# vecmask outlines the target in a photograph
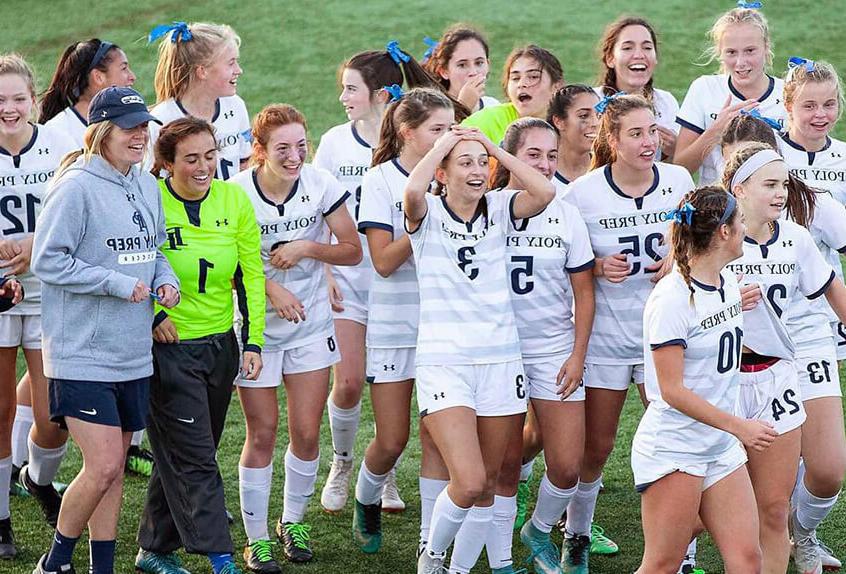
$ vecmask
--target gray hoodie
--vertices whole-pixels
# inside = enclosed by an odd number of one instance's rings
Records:
[[[46,195],[34,238],[31,269],[42,282],[42,349],[45,375],[50,378],[111,382],[134,380],[152,375],[152,338],[153,302],[130,303],[128,299],[139,279],[154,290],[167,283],[179,287],[178,280],[158,248],[166,239],[165,222],[156,179],[136,166],[125,176],[96,154],[87,164],[82,156],[51,186]]]

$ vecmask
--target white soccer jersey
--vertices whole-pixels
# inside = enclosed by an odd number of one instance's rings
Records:
[[[443,195],[426,194],[427,213],[417,229],[410,234],[420,291],[420,320],[416,359],[416,365],[465,365],[502,363],[521,359],[520,343],[510,297],[506,267],[506,234],[509,223],[512,203],[517,192],[512,190],[485,193],[471,222],[465,222],[450,210]]]
[[[682,462],[703,462],[716,460],[738,442],[734,436],[697,420],[668,405],[661,396],[652,351],[671,345],[680,345],[684,348],[683,385],[721,410],[732,414],[738,392],[744,324],[739,288],[734,273],[723,269],[720,287],[700,283],[693,278],[689,287],[677,268],[658,283],[646,302],[643,318],[646,393],[650,403],[636,431],[634,448],[648,455],[663,455]]]
[[[664,236],[669,227],[669,212],[677,207],[682,197],[694,187],[690,174],[682,167],[668,164],[656,163],[653,168],[654,182],[643,197],[633,198],[625,194],[613,180],[610,165],[592,171],[573,182],[564,199],[576,206],[587,225],[594,254],[599,258],[620,253],[626,254],[632,267],[629,277],[620,283],[612,283],[603,278],[597,278],[595,285],[596,311],[587,357],[588,362],[600,364],[619,365],[637,364],[643,362],[642,323],[643,307],[653,286],[651,280],[653,273],[644,269],[662,259],[667,250]]]
[[[347,208],[357,225],[359,221],[359,207],[361,199],[361,185],[363,177],[371,165],[372,157],[372,147],[359,136],[352,121],[332,128],[322,136],[314,158],[314,165],[327,170],[337,178],[350,194],[347,200]],[[332,272],[343,294],[355,293],[357,300],[366,302],[373,273],[373,269],[366,238],[362,233],[361,237],[363,257],[359,265],[332,267]]]
[[[524,361],[571,351],[574,342],[573,295],[568,274],[591,269],[595,263],[586,226],[577,209],[558,196],[542,213],[528,219],[508,222],[506,251],[508,276],[510,280],[512,299]]]
[[[277,245],[299,240],[324,242],[329,231],[324,219],[345,203],[348,194],[334,177],[324,170],[305,164],[298,179],[286,200],[279,205],[269,198],[260,189],[254,168],[239,173],[231,180],[244,188],[253,205],[261,235],[261,252],[266,278],[275,281],[294,294],[304,307],[306,319],[298,324],[279,317],[268,301],[266,309],[265,349],[275,351],[301,347],[333,335],[334,329],[323,263],[314,258],[303,258],[290,269],[282,270],[270,265],[270,253]]]
[[[785,160],[791,173],[800,178],[810,186],[828,191],[841,203],[846,204],[846,142],[832,138],[827,138],[826,145],[818,152],[809,152],[799,144],[789,138],[788,134],[783,134],[779,142],[780,151]]]
[[[374,272],[368,299],[368,320],[366,338],[366,347],[388,349],[417,347],[419,315],[419,291],[413,255],[408,257],[387,279]],[[362,234],[369,228],[382,229],[391,232],[394,241],[406,235],[404,224],[403,201],[408,174],[395,158],[394,159],[370,168],[363,178],[358,227]]]
[[[70,137],[62,130],[44,125],[33,125],[32,138],[17,156],[0,147],[0,228],[2,232],[2,239],[21,240],[32,236],[45,194],[57,168],[63,156],[74,149]],[[27,315],[37,315],[41,313],[41,283],[29,270],[18,277],[25,291],[25,297],[22,302],[8,310],[6,314]]]
[[[215,176],[225,181],[239,172],[241,160],[251,157],[251,125],[245,102],[237,95],[218,98],[214,115],[211,122],[215,129],[215,133],[218,145],[218,163]],[[165,125],[174,120],[190,115],[182,106],[178,100],[169,99],[158,104],[151,109],[151,113]],[[162,126],[151,121],[150,125],[151,145],[155,143]]]
[[[553,185],[556,191],[556,196],[563,196],[568,190],[572,182],[566,179],[560,172],[556,171],[553,175],[552,180]]]
[[[60,112],[44,124],[46,127],[57,128],[69,136],[72,142],[71,148],[82,149],[83,145],[83,138],[88,126],[87,120],[81,116],[73,106],[69,106]]]
[[[682,126],[698,134],[702,134],[714,121],[728,98],[731,94],[731,106],[747,99],[732,84],[730,77],[724,74],[700,76],[691,84],[678,112],[676,122]],[[769,77],[769,87],[759,99],[758,110],[762,115],[779,121],[783,126],[786,122],[787,116],[783,101],[783,79]],[[715,146],[704,160],[700,172],[699,185],[715,183],[722,173],[724,161],[719,146]]]
[[[808,230],[791,221],[781,220],[773,222],[774,232],[770,240],[761,245],[746,236],[743,246],[743,257],[730,263],[727,268],[737,274],[743,274],[742,283],[759,283],[762,294],[781,322],[768,321],[746,313],[746,346],[759,354],[792,359],[792,354],[784,350],[783,336],[779,331],[779,322],[788,325],[788,319],[800,297],[815,299],[822,296],[836,274],[817,248]],[[795,332],[788,331],[791,343]],[[760,311],[760,303],[755,310]]]

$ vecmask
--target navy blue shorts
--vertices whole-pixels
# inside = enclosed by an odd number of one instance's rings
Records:
[[[135,432],[145,428],[149,405],[150,376],[141,379],[113,383],[98,381],[85,381],[61,379],[49,379],[50,420],[57,423],[63,428],[67,428],[65,418],[74,418],[91,423],[119,427],[125,432]]]

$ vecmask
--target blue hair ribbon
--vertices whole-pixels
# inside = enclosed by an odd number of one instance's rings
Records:
[[[742,0],[738,0],[736,5],[740,8],[747,9],[760,9],[763,7],[763,3],[759,1],[755,2],[749,2]]]
[[[756,109],[752,109],[751,111],[741,110],[741,115],[747,115],[763,122],[773,129],[780,132],[783,128],[782,124],[778,121],[772,118],[764,116]]]
[[[793,69],[799,67],[804,67],[807,72],[813,72],[815,69],[815,61],[799,57],[794,56],[789,58],[788,63],[788,68]]]
[[[435,50],[438,45],[438,42],[434,40],[427,36],[423,37],[423,41],[428,47],[424,53],[422,63],[428,61],[432,56]]]
[[[693,215],[696,209],[693,205],[686,201],[681,208],[671,210],[669,213],[671,219],[674,223],[691,225]]]
[[[594,106],[594,110],[600,115],[604,113],[609,103],[620,96],[625,95],[625,92],[619,91],[609,96],[605,96]]]
[[[388,42],[386,46],[386,50],[395,63],[399,65],[403,62],[409,62],[410,56],[404,52],[400,49],[398,41],[394,40]]]
[[[148,43],[152,43],[168,34],[169,32],[173,32],[170,38],[172,43],[176,43],[180,38],[183,42],[192,40],[193,37],[186,22],[180,21],[175,21],[171,24],[165,24],[157,26],[148,34]]]
[[[393,85],[383,87],[383,90],[387,92],[391,97],[390,102],[398,101],[403,97],[404,93],[400,85],[396,84],[391,84]]]

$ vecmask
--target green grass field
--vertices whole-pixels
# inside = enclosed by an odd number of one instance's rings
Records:
[[[595,44],[605,24],[623,12],[647,16],[659,29],[661,44],[657,86],[671,91],[681,100],[692,78],[714,69],[693,66],[705,45],[705,33],[718,13],[734,5],[734,1],[644,0],[574,0],[558,3],[530,1],[515,3],[498,0],[472,3],[461,0],[424,0],[349,2],[336,0],[289,2],[274,0],[221,0],[206,3],[165,0],[95,2],[91,4],[59,0],[26,3],[4,0],[0,52],[19,51],[34,65],[44,89],[60,53],[69,42],[98,35],[123,46],[138,77],[136,87],[152,102],[156,47],[146,45],[146,33],[155,25],[175,20],[220,22],[232,25],[242,38],[241,60],[244,72],[238,89],[253,114],[270,102],[290,102],[305,112],[315,144],[323,130],[346,120],[337,101],[335,70],[344,58],[360,50],[381,48],[389,39],[397,39],[405,49],[420,56],[425,48],[421,40],[424,35],[436,37],[448,23],[459,20],[475,23],[486,32],[491,43],[492,80],[488,84],[489,94],[502,97],[499,81],[501,64],[511,47],[530,40],[553,50],[563,62],[567,82],[592,82],[596,74]],[[417,487],[418,449],[412,440],[400,471],[400,487],[409,509],[402,515],[384,518],[385,543],[379,555],[365,557],[356,550],[350,536],[351,512],[336,516],[323,514],[316,499],[306,519],[311,523],[316,559],[305,567],[286,566],[286,572],[412,573],[419,521]],[[642,544],[638,497],[634,491],[627,452],[642,409],[635,395],[630,397],[624,412],[618,445],[606,470],[604,491],[597,507],[597,520],[623,549],[617,557],[592,559],[593,573],[632,572],[639,563]],[[780,74],[789,55],[828,60],[845,70],[846,54],[840,50],[846,16],[839,0],[765,2],[775,44],[775,72]],[[44,525],[33,500],[12,499],[12,509],[20,553],[16,561],[0,563],[0,573],[28,573],[49,543],[52,531]],[[236,398],[233,402],[219,457],[231,512],[238,514],[237,462],[244,435],[243,418]],[[133,539],[145,492],[145,481],[128,477],[118,545],[117,572],[131,572],[136,546]],[[821,537],[842,557],[846,556],[846,505],[840,503],[821,530]],[[281,460],[287,433],[279,434],[271,515],[274,520],[282,502]],[[706,538],[700,544],[699,564],[710,573],[722,571],[719,557]],[[356,452],[360,456],[373,431],[367,400]],[[59,478],[70,481],[81,465],[77,450],[71,450]],[[331,454],[327,423],[324,431],[318,497]],[[195,573],[211,572],[205,558],[189,556],[185,565]],[[80,572],[87,563],[86,546],[80,543],[75,559]],[[237,548],[245,541],[240,521],[231,530]],[[475,571],[488,572],[484,558]]]

